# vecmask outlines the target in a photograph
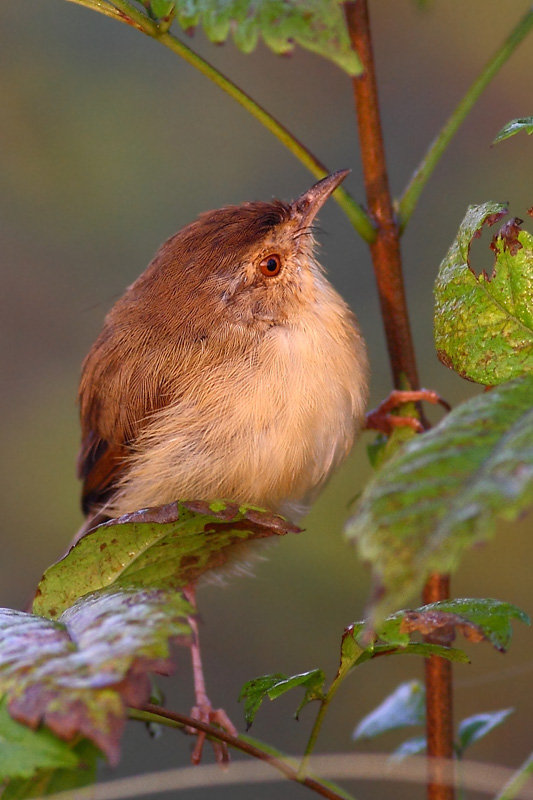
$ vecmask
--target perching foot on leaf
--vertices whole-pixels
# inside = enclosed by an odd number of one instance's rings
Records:
[[[223,709],[214,709],[206,693],[199,642],[198,626],[195,618],[191,617],[188,619],[192,632],[193,638],[191,649],[196,704],[191,711],[191,717],[205,723],[217,726],[236,737],[238,732],[226,713]],[[204,744],[207,736],[205,732],[191,728],[186,728],[186,732],[197,736],[197,740],[191,756],[191,764],[198,765],[201,761]],[[226,743],[218,741],[211,742],[217,763],[223,766],[229,763],[229,755]],[[188,586],[184,593],[191,605],[195,606],[195,586]]]
[[[422,432],[424,427],[421,421],[415,417],[394,415],[390,413],[404,403],[426,401],[435,405],[440,404],[448,411],[452,408],[436,391],[421,389],[407,391],[393,390],[385,400],[375,409],[367,413],[365,420],[365,430],[377,430],[387,435],[391,434],[395,427],[410,427],[416,432]]]

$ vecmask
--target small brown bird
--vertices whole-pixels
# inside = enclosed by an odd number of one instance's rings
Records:
[[[103,330],[84,361],[79,393],[83,439],[77,468],[83,481],[83,509],[91,526],[102,519],[184,498],[203,500],[224,499],[255,504],[294,519],[304,513],[331,473],[346,457],[364,417],[368,391],[368,368],[365,345],[352,312],[330,284],[314,257],[313,218],[349,171],[339,171],[322,180],[289,205],[280,201],[247,203],[205,213],[162,245],[146,270],[107,314]]]
[[[209,500],[224,499],[253,504],[295,519],[304,513],[333,470],[344,460],[363,421],[368,391],[368,368],[365,345],[352,312],[326,278],[314,255],[313,221],[321,206],[349,172],[342,170],[323,179],[290,204],[279,201],[246,203],[205,213],[162,245],[144,273],[131,285],[107,315],[103,330],[84,361],[79,393],[83,439],[77,468],[83,481],[83,509],[88,519],[80,535],[106,518],[181,499]],[[204,690],[198,705],[208,703]]]

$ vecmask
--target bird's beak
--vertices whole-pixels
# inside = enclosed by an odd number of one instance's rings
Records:
[[[300,220],[301,227],[309,226],[312,222],[317,214],[328,198],[335,190],[349,173],[350,169],[346,169],[335,172],[324,178],[314,185],[300,196],[292,205],[293,212]]]

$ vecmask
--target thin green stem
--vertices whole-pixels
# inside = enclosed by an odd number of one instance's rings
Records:
[[[350,670],[349,668],[346,669],[340,669],[333,681],[322,701],[307,743],[304,754],[298,773],[299,778],[303,779],[305,776],[309,759],[313,752],[324,720],[330,704],[337,691]]]
[[[104,15],[125,22],[122,13],[112,6],[110,6],[107,0],[67,0],[70,2],[87,7]]]
[[[494,800],[514,800],[514,799],[525,785],[533,774],[533,752],[521,766],[497,796]]]
[[[415,208],[421,193],[453,137],[484,90],[533,27],[533,7],[521,19],[504,43],[485,67],[479,76],[470,87],[427,152],[424,158],[412,177],[399,201],[398,206],[400,225],[400,231],[403,232]]]
[[[325,782],[313,776],[301,776],[293,761],[269,746],[264,745],[256,740],[250,741],[243,738],[234,736],[219,728],[212,726],[190,717],[148,703],[140,708],[130,708],[127,713],[130,719],[145,722],[152,722],[179,729],[192,728],[206,733],[208,738],[224,742],[231,747],[258,759],[266,762],[283,774],[289,779],[302,784],[329,800],[355,800],[354,797],[330,782]]]
[[[133,5],[127,0],[112,0],[112,6],[101,0],[69,0],[130,24],[131,24],[175,53],[197,69],[235,100],[276,137],[319,180],[331,172],[317,157],[284,126],[227,77],[174,36],[147,16],[144,12]],[[343,187],[338,187],[333,196],[348,218],[354,228],[366,242],[372,243],[376,236],[375,228],[368,214]]]

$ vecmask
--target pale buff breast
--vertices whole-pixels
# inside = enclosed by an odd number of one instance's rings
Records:
[[[263,337],[257,346],[234,362],[212,367],[200,386],[190,386],[180,399],[156,414],[139,439],[136,454],[126,472],[110,512],[118,514],[183,498],[208,500],[223,498],[263,506],[295,518],[304,511],[332,471],[347,455],[364,414],[368,370],[365,347],[353,317],[342,300],[328,285],[324,296],[291,326],[273,326]]]

